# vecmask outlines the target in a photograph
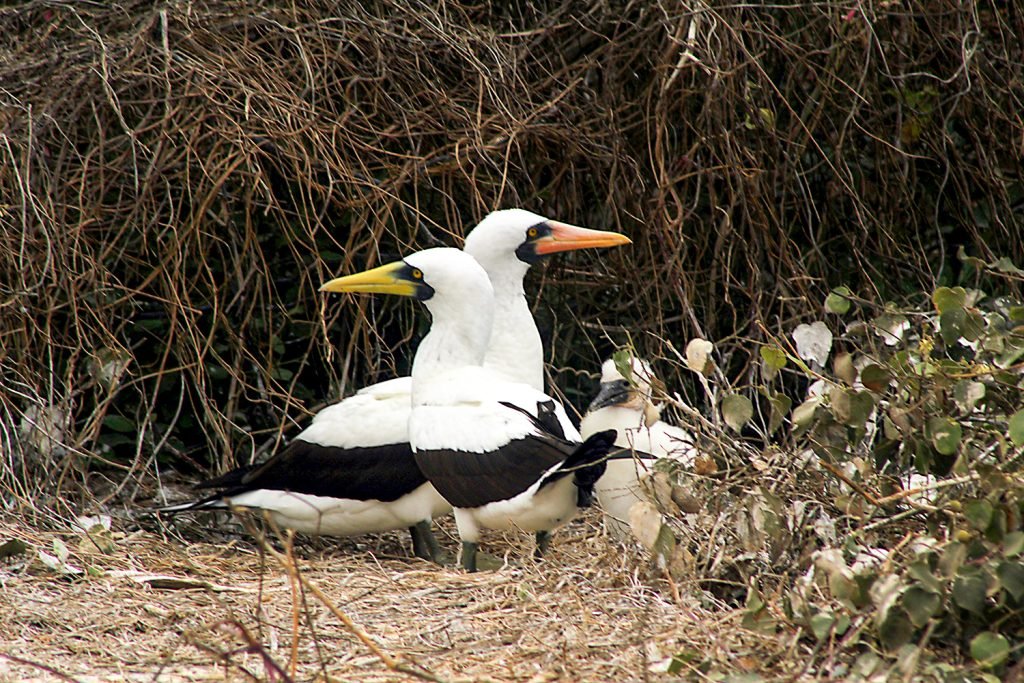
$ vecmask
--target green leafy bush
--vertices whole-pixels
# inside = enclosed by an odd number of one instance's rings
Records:
[[[799,628],[814,642],[842,651],[834,676],[881,667],[876,645],[901,668],[924,666],[937,675],[953,661],[965,661],[992,679],[1024,657],[1019,644],[1024,631],[1024,479],[1022,475],[1024,403],[1024,306],[1005,291],[1017,272],[1004,258],[979,267],[989,284],[1002,291],[992,296],[977,288],[941,287],[909,304],[876,306],[845,288],[835,288],[824,301],[825,319],[795,327],[788,338],[778,337],[760,348],[756,380],[748,386],[733,385],[720,371],[702,372],[699,378],[718,411],[708,421],[675,396],[685,422],[699,434],[705,455],[690,472],[671,466],[651,478],[652,502],[667,516],[648,516],[648,546],[666,572],[712,580],[738,579],[746,588],[747,627],[760,629]],[[704,501],[695,515],[684,515],[673,502],[690,495]],[[700,358],[688,347],[687,367],[704,367],[710,347],[700,341]]]

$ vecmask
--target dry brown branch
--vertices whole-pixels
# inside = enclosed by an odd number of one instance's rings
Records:
[[[860,3],[853,13],[823,2],[755,11],[745,6],[564,4],[509,8],[383,2],[373,6],[223,2],[192,8],[131,0],[108,5],[31,2],[0,10],[4,61],[0,142],[0,271],[1,423],[5,457],[0,476],[22,503],[84,481],[91,467],[123,468],[102,502],[137,491],[159,462],[214,471],[256,458],[311,407],[377,378],[405,372],[422,317],[410,306],[364,299],[351,303],[326,302],[315,290],[325,277],[423,246],[454,243],[486,210],[517,204],[583,224],[622,230],[634,238],[632,249],[560,262],[531,278],[542,328],[550,340],[555,382],[579,409],[591,387],[586,376],[614,346],[632,337],[647,356],[661,357],[660,339],[684,343],[698,334],[719,344],[731,382],[749,374],[752,345],[814,315],[827,287],[845,283],[864,301],[880,302],[959,267],[958,244],[987,261],[1010,252],[1021,229],[1017,204],[1020,92],[1011,85],[1021,62],[1017,13],[940,1],[922,20],[889,3]],[[668,385],[690,383],[681,372]]]

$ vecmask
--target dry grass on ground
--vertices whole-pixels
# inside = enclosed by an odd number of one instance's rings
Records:
[[[473,575],[402,557],[404,536],[386,535],[365,542],[301,543],[294,553],[301,575],[370,637],[383,653],[435,680],[523,681],[660,679],[666,658],[679,651],[696,651],[731,670],[768,666],[785,644],[743,631],[739,612],[724,609],[692,586],[679,586],[679,603],[666,583],[639,570],[643,560],[602,535],[596,516],[579,521],[557,535],[549,560]],[[34,679],[92,681],[275,680],[275,666],[295,680],[415,680],[414,674],[392,670],[331,612],[325,601],[292,581],[281,564],[244,537],[222,543],[191,542],[138,530],[117,538],[114,553],[97,556],[77,546],[80,536],[37,531],[13,519],[0,520],[0,539],[20,539],[35,549],[50,550],[57,536],[72,550],[69,563],[103,570],[100,576],[68,579],[21,554],[0,568],[0,639],[6,644],[0,663],[0,682]],[[526,539],[520,547],[494,542],[492,549],[510,548],[510,558],[524,557]],[[52,669],[14,661],[11,655]]]

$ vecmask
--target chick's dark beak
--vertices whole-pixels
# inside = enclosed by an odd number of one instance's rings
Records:
[[[602,408],[621,405],[628,403],[632,398],[633,389],[626,380],[617,380],[610,382],[603,382],[597,395],[592,401],[587,412],[593,412]]]

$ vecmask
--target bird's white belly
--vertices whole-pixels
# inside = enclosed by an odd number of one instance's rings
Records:
[[[653,462],[629,458],[627,459],[608,460],[605,473],[595,485],[595,492],[600,506],[605,515],[608,530],[620,538],[626,538],[630,535],[629,510],[638,501],[645,500],[639,478]]]
[[[479,507],[459,511],[472,518],[477,527],[505,530],[522,530],[532,532],[553,529],[570,521],[577,513],[577,489],[570,475],[535,492],[533,488],[508,500],[495,502]]]
[[[406,528],[415,524],[451,512],[451,506],[439,495],[431,484],[423,484],[412,492],[392,502],[384,502],[377,500],[362,501],[265,489],[250,491],[231,498],[232,505],[266,510],[277,525],[307,534],[333,536],[351,536]]]

